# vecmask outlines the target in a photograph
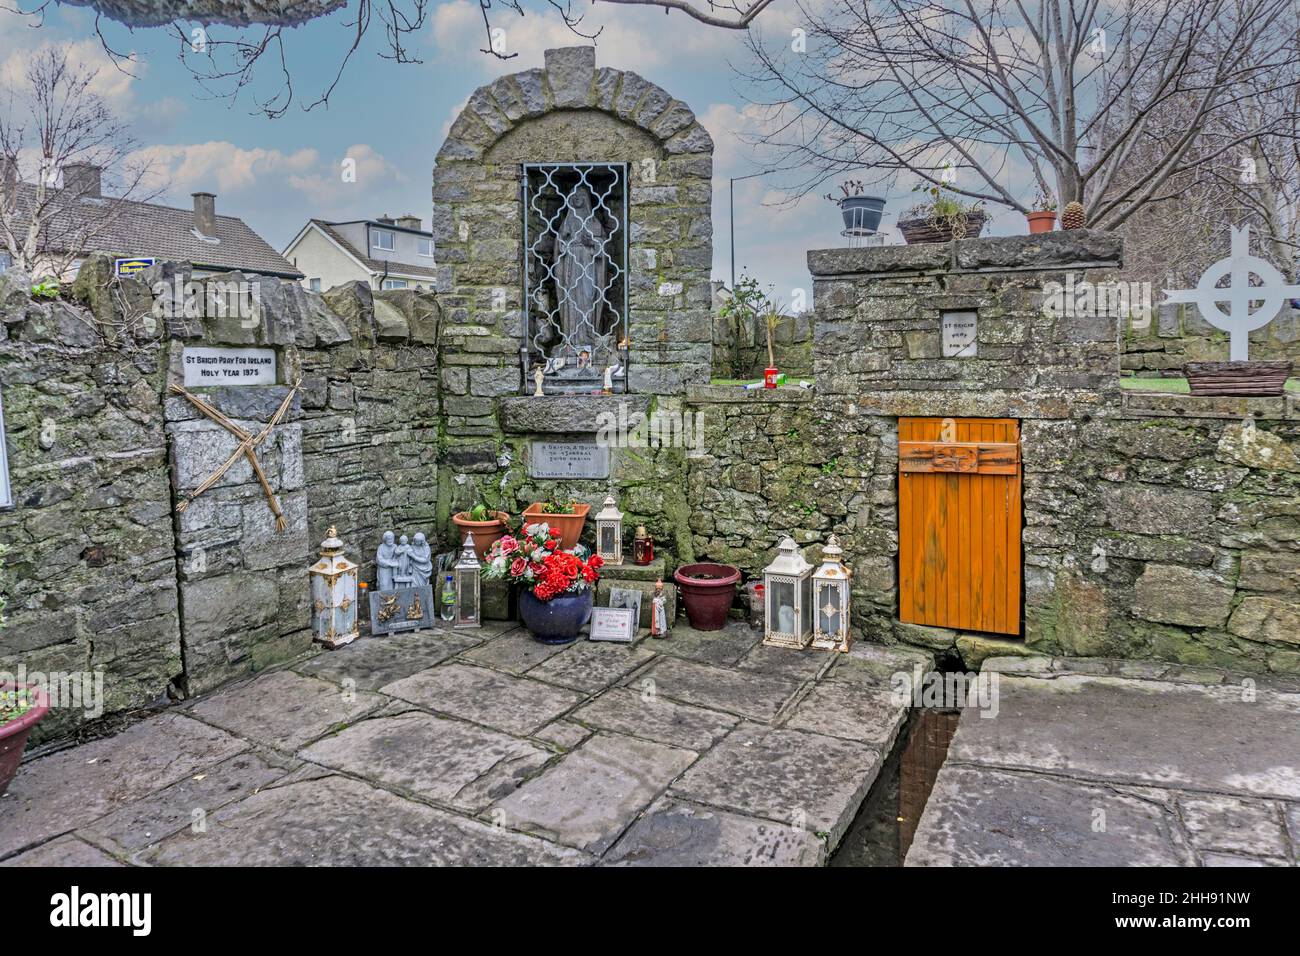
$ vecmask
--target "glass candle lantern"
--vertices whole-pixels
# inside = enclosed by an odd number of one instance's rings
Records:
[[[780,542],[776,559],[764,570],[763,581],[765,608],[764,635],[763,642],[770,645],[802,649],[808,646],[812,638],[812,566],[806,561],[793,540],[787,536]]]
[[[812,575],[812,587],[814,618],[813,646],[847,653],[850,648],[850,571],[842,562],[843,551],[836,535],[831,534],[823,551],[823,562]]]
[[[613,495],[608,495],[605,500],[603,510],[596,515],[596,552],[608,565],[622,565],[622,524],[623,514],[618,510]]]
[[[466,534],[462,552],[453,570],[455,587],[455,600],[453,618],[453,628],[476,628],[481,626],[481,565],[475,552],[472,532]]]
[[[321,556],[309,569],[310,585],[312,600],[312,627],[314,639],[332,649],[352,642],[358,635],[358,566],[343,556],[344,544],[337,536],[336,528],[330,527],[325,540],[321,542]]]

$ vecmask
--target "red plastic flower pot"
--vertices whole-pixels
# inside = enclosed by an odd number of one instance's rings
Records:
[[[5,793],[9,784],[16,773],[26,744],[32,729],[49,712],[49,703],[47,695],[38,687],[31,685],[17,685],[17,687],[26,687],[33,692],[34,705],[20,717],[0,726],[0,797]],[[13,683],[0,685],[0,691],[17,689]]]
[[[708,562],[685,565],[677,569],[673,576],[683,597],[686,613],[692,627],[702,631],[718,630],[723,627],[734,599],[736,585],[740,577],[740,570],[733,566]]]

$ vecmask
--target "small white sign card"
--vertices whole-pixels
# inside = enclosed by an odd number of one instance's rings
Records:
[[[627,608],[634,611],[634,619],[639,627],[641,616],[641,611],[643,592],[635,588],[611,587],[609,594],[609,608]]]
[[[597,607],[592,609],[589,640],[594,641],[608,641],[629,643],[634,639],[636,628],[635,612],[630,608],[607,608]]]
[[[273,348],[249,348],[185,346],[183,354],[184,387],[227,385],[276,385],[276,356]]]

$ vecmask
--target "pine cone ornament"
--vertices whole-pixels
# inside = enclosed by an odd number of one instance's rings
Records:
[[[1064,207],[1060,220],[1060,227],[1065,230],[1083,228],[1086,222],[1085,209],[1079,201],[1072,201]]]

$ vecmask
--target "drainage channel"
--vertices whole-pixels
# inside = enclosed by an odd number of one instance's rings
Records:
[[[913,709],[876,781],[841,842],[829,859],[829,866],[882,867],[901,866],[908,850],[939,770],[945,760],[960,714],[957,710],[918,707]]]

